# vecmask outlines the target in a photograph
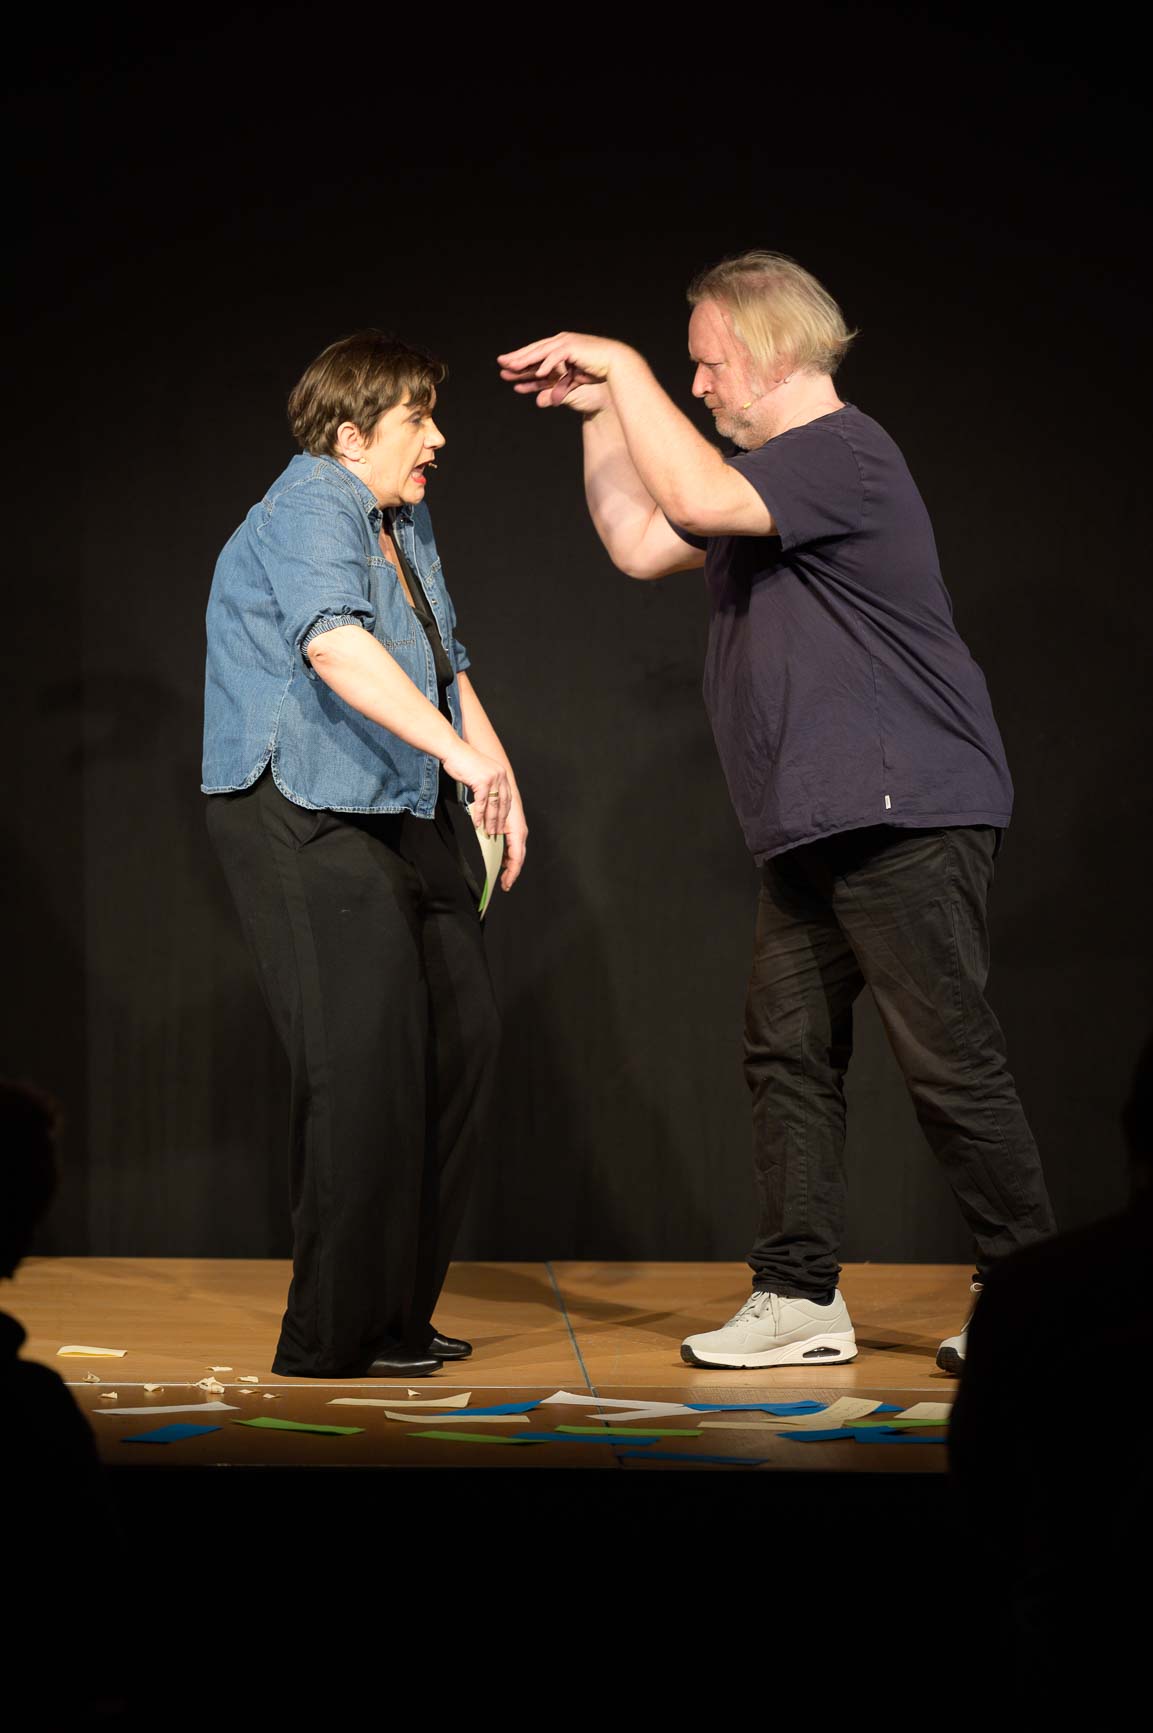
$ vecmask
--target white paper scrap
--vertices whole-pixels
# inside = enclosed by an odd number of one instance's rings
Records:
[[[102,1391],[99,1399],[109,1401],[118,1401],[118,1392],[114,1391]]]
[[[147,1393],[152,1393],[162,1391],[164,1387],[156,1383],[144,1383],[142,1387]]]
[[[528,1424],[529,1414],[501,1415],[472,1414],[466,1411],[432,1417],[405,1412],[386,1411],[386,1419],[438,1428],[444,1425],[459,1424],[479,1425],[484,1424]]]
[[[637,1414],[643,1418],[653,1418],[659,1415],[677,1415],[693,1412],[685,1404],[656,1401],[647,1401],[642,1397],[625,1399],[601,1397],[588,1393],[581,1395],[559,1391],[542,1399],[541,1405],[578,1405],[588,1409],[605,1407]]]
[[[115,1410],[115,1417],[180,1413],[210,1413],[228,1410],[235,1410],[235,1405],[219,1401],[199,1401],[193,1403],[131,1407]],[[91,1410],[92,1413],[104,1412],[112,1414],[113,1410]]]
[[[412,1408],[463,1408],[469,1403],[471,1393],[463,1393],[439,1399],[425,1398],[408,1400],[392,1398],[339,1398],[331,1399],[327,1405],[379,1406],[387,1409]]]
[[[924,1401],[912,1406],[891,1418],[895,1420],[947,1420],[951,1418],[953,1404],[949,1402]]]
[[[215,1365],[208,1368],[214,1374],[219,1373],[230,1372],[234,1369],[230,1366],[221,1366]]]
[[[212,1393],[223,1393],[226,1387],[219,1381],[214,1378],[205,1378],[191,1385],[191,1388],[199,1388]]]
[[[260,1380],[258,1375],[240,1375],[238,1381],[245,1384],[258,1384]]]
[[[654,1402],[654,1403],[630,1408],[624,1411],[614,1410],[611,1416],[614,1423],[626,1423],[634,1420],[643,1421],[664,1418],[691,1416],[696,1423],[701,1418],[700,1413],[687,1405],[671,1403]],[[590,1409],[587,1418],[604,1420],[610,1417]]]
[[[276,1393],[269,1391],[263,1393],[265,1399],[276,1399]]]
[[[101,1381],[99,1374],[94,1373],[86,1374],[83,1381],[93,1383],[100,1383]]]
[[[124,1357],[128,1350],[72,1344],[60,1347],[57,1351],[57,1356]]]

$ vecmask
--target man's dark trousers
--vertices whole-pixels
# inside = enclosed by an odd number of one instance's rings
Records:
[[[942,1163],[976,1243],[978,1273],[1005,1254],[1056,1231],[1037,1150],[1007,1066],[1002,1031],[984,996],[989,963],[986,909],[999,833],[991,826],[915,830],[881,826],[843,832],[776,856],[763,865],[754,957],[746,1010],[746,1076],[753,1094],[756,1175],[762,1216],[750,1259],[755,1287],[818,1300],[836,1286],[846,1211],[844,1078],[852,1052],[852,1007],[863,986],[869,985],[928,1142]]]

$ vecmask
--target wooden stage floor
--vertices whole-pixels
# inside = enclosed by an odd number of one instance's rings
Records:
[[[623,1458],[618,1448],[564,1441],[531,1449],[419,1439],[433,1421],[390,1422],[382,1409],[329,1406],[338,1395],[406,1397],[406,1385],[368,1378],[335,1383],[279,1378],[269,1371],[290,1271],[286,1261],[44,1258],[25,1262],[5,1299],[29,1333],[24,1353],[61,1373],[91,1421],[107,1464],[210,1469],[214,1466],[577,1469],[640,1473],[732,1471]],[[593,1425],[599,1397],[722,1402],[808,1398],[825,1402],[850,1393],[901,1404],[952,1399],[956,1382],[934,1366],[938,1343],[965,1323],[970,1266],[871,1264],[847,1265],[841,1282],[857,1335],[859,1357],[844,1366],[713,1372],[686,1367],[678,1355],[682,1336],[723,1323],[748,1295],[748,1270],[738,1263],[607,1263],[563,1262],[454,1264],[436,1317],[439,1328],[475,1343],[471,1360],[415,1383],[411,1394],[425,1398],[470,1391],[473,1406],[545,1396],[559,1389],[586,1396]],[[796,1443],[745,1427],[703,1430],[699,1438],[661,1440],[669,1450],[759,1459],[762,1471],[924,1475],[946,1471],[942,1444]],[[174,1444],[125,1446],[124,1434],[150,1428],[148,1416],[117,1417],[118,1410],[214,1400],[236,1404],[236,1411],[204,1414],[219,1430]],[[232,1423],[259,1415],[301,1422],[363,1426],[350,1438],[262,1429]],[[582,1422],[586,1409],[550,1407],[531,1415],[532,1430]],[[58,1358],[66,1342],[126,1349],[123,1359]],[[225,1395],[193,1388],[215,1365]],[[157,1414],[155,1424],[197,1420],[193,1414]],[[683,1428],[695,1423],[679,1416],[657,1423]],[[511,1439],[517,1427],[492,1428]]]

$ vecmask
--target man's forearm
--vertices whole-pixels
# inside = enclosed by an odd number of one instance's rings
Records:
[[[637,482],[653,503],[674,523],[691,528],[699,503],[710,499],[727,480],[725,458],[699,432],[669,398],[640,354],[629,350],[613,368],[609,380],[612,404]]]
[[[623,428],[614,406],[610,403],[596,413],[585,417],[583,427],[585,495],[594,526],[611,560],[622,570],[627,570],[657,507],[637,472],[626,443]]]

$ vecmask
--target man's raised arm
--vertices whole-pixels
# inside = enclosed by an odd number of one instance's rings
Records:
[[[643,484],[630,457],[621,423],[605,387],[583,387],[573,394],[583,415],[584,473],[586,497],[592,521],[614,565],[625,574],[636,579],[652,579],[703,565],[706,554],[677,535]],[[589,402],[594,395],[605,399],[599,408]]]

